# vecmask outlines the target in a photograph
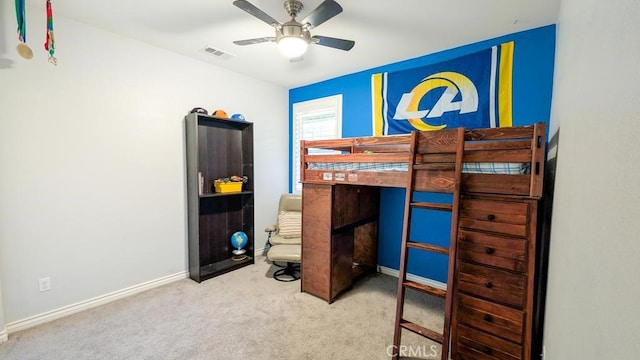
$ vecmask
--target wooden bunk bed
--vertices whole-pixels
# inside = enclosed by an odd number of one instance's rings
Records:
[[[496,358],[530,359],[533,321],[538,201],[542,195],[546,137],[545,123],[537,123],[532,126],[465,130],[458,229],[451,345],[453,358],[490,358],[487,353],[498,354]],[[377,252],[379,187],[407,188],[411,135],[396,135],[301,142],[301,181],[303,185],[303,226],[301,290],[331,302],[351,286],[354,280],[363,273],[377,270]],[[425,145],[433,149],[417,160],[426,171],[416,170],[413,187],[416,191],[439,192],[453,182],[454,172],[450,170],[451,155],[439,153],[436,141]]]
[[[538,123],[531,126],[505,128],[471,129],[465,131],[465,140],[463,178],[464,192],[524,196],[540,199],[542,192],[542,164],[545,154],[545,123]],[[301,182],[319,184],[343,184],[406,188],[408,163],[409,159],[410,135],[396,135],[380,137],[361,137],[329,140],[301,141]],[[423,162],[446,162],[447,159],[439,158],[435,155]],[[439,175],[448,178],[451,174],[443,173]],[[428,183],[431,179],[422,179]]]

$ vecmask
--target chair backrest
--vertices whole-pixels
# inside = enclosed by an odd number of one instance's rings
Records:
[[[279,214],[283,211],[295,211],[302,212],[302,202],[301,195],[297,194],[283,194],[280,198],[278,212]]]
[[[278,215],[276,224],[278,231],[277,230],[278,235],[289,238],[300,238],[301,232],[301,220],[302,202],[301,195],[295,194],[283,194],[280,198],[278,210]],[[284,221],[284,223],[280,222]]]

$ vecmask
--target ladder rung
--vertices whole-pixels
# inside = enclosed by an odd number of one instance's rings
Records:
[[[408,241],[407,244],[408,247],[414,248],[426,251],[447,255],[449,254],[449,248],[430,244],[423,243],[412,241]]]
[[[444,343],[443,342],[443,335],[439,333],[421,326],[406,320],[402,319],[400,323],[400,326],[417,334],[430,339],[440,344]]]
[[[406,287],[426,293],[435,296],[442,298],[445,298],[446,296],[447,291],[443,289],[438,288],[423,284],[408,280],[402,284]]]
[[[436,210],[447,211],[451,212],[453,207],[451,204],[438,203],[424,202],[411,202],[411,207],[430,210]]]
[[[449,349],[451,337],[451,323],[454,306],[453,285],[455,276],[456,256],[460,210],[460,190],[463,185],[462,168],[465,155],[465,129],[460,127],[456,129],[451,129],[440,132],[412,132],[410,149],[411,161],[408,172],[402,242],[402,248],[400,260],[396,314],[394,328],[393,346],[397,349],[401,346],[401,336],[404,329],[443,345],[439,359],[449,359]],[[407,262],[410,248],[448,255],[447,287],[443,289],[407,280]],[[412,211],[419,209],[451,212],[450,248],[428,244],[411,240]],[[444,298],[444,324],[438,331],[428,329],[403,318],[406,289],[413,289],[427,294]],[[441,202],[423,202],[414,192],[450,193],[453,198],[449,204]],[[397,353],[394,359],[400,358]]]
[[[419,170],[442,171],[455,171],[455,163],[417,163],[413,165],[413,169],[415,170]]]

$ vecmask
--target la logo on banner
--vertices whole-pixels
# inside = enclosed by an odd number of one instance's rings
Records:
[[[479,101],[477,88],[471,80],[462,74],[454,72],[441,72],[425,78],[408,93],[403,94],[395,110],[393,120],[407,120],[414,127],[419,130],[438,130],[447,126],[441,125],[434,126],[422,120],[423,119],[439,118],[448,112],[456,111],[460,114],[465,114],[475,112],[478,110]],[[419,110],[418,108],[421,100],[431,91],[440,88],[444,88],[444,90],[435,104],[432,109]],[[460,101],[454,101],[458,96],[460,93]]]

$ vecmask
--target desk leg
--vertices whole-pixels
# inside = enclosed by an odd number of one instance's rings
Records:
[[[302,251],[301,274],[301,291],[315,295],[327,301],[331,300],[330,282],[331,264],[331,237],[332,185],[304,184],[302,200],[303,204],[302,211],[303,215],[302,228]]]

